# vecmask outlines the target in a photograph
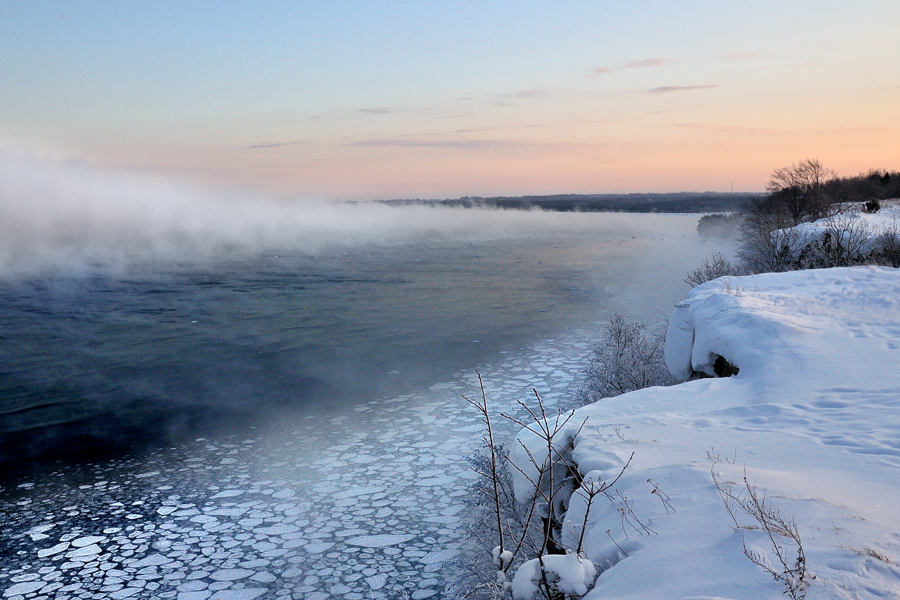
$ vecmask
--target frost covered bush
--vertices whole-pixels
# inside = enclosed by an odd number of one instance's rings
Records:
[[[593,402],[601,399],[652,386],[672,385],[676,382],[669,373],[664,360],[664,337],[660,334],[649,334],[642,323],[630,321],[620,314],[615,314],[610,319],[606,329],[603,341],[594,349],[590,358],[590,365],[586,370],[586,378],[582,392],[583,402]]]
[[[842,267],[871,264],[896,267],[900,266],[900,233],[896,220],[886,221],[854,209],[826,218],[764,233],[746,238],[739,254],[743,267],[749,272],[777,272],[806,269]]]
[[[723,254],[719,252],[713,252],[709,258],[705,259],[703,263],[695,269],[687,274],[684,281],[693,287],[724,276],[737,276],[742,274],[740,269],[737,265],[725,258]]]

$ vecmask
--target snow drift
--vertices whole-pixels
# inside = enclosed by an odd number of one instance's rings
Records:
[[[776,533],[770,538],[762,525],[723,500],[752,490],[765,505],[796,525],[805,555],[805,583],[795,592],[810,598],[882,598],[900,595],[900,436],[900,270],[875,267],[852,267],[719,279],[695,288],[670,318],[665,357],[673,374],[686,382],[672,387],[644,389],[604,400],[577,410],[569,427],[583,425],[571,457],[586,480],[613,480],[633,452],[632,463],[604,500],[591,508],[584,535],[585,556],[601,573],[586,598],[650,599],[691,598],[743,599],[776,598],[787,591],[786,583],[750,560],[753,555],[779,572],[776,544],[791,563],[798,549],[789,539]],[[574,547],[583,527],[586,495],[573,491],[560,530],[563,546]],[[712,374],[720,356],[739,369],[736,377],[697,377]],[[525,431],[518,439],[538,456],[541,449]],[[527,497],[528,481],[514,470],[518,492]],[[511,456],[521,462],[524,449]]]

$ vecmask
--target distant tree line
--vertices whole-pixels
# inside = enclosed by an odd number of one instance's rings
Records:
[[[741,193],[695,192],[674,193],[587,194],[563,194],[540,196],[496,197],[476,197],[468,196],[456,199],[427,200],[423,199],[383,200],[383,203],[396,206],[421,205],[463,208],[485,208],[509,210],[541,210],[555,212],[619,212],[642,213],[682,213],[735,212],[754,194]]]

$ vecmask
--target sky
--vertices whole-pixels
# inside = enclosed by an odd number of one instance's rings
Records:
[[[413,198],[572,193],[763,190],[772,170],[814,156],[843,176],[875,168],[900,169],[900,4],[894,0],[828,1],[569,1],[565,2],[433,1],[426,2],[168,1],[155,2],[6,0],[0,6],[0,149],[119,172],[132,172],[214,189],[247,189],[279,197],[327,199]]]

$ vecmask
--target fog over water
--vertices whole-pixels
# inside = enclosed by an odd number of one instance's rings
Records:
[[[613,310],[660,319],[685,285],[679,280],[707,251],[696,234],[697,215],[580,214],[272,200],[247,196],[205,194],[145,180],[115,177],[78,166],[7,156],[0,160],[0,425],[3,458],[53,450],[131,448],[176,441],[187,436],[302,416],[313,410],[342,411],[358,403],[412,391],[531,343],[597,321]]]
[[[479,393],[475,369],[483,373],[495,411],[513,413],[536,387],[550,407],[567,406],[576,397],[589,350],[612,311],[660,323],[688,289],[681,279],[709,251],[695,231],[699,215],[560,213],[273,200],[245,195],[200,193],[148,180],[114,177],[77,166],[6,157],[0,160],[0,475],[0,592],[4,597],[165,598],[204,600],[453,598],[466,564],[484,559],[465,532],[474,495],[468,457],[480,447],[479,417],[460,397]],[[504,440],[515,430],[508,422],[494,430]]]
[[[58,163],[0,154],[0,274],[6,276],[57,273],[67,276],[80,272],[172,269],[278,250],[313,256],[331,250],[425,242],[492,240],[598,232],[596,222],[562,214],[414,206],[398,208],[376,203],[344,203],[307,199],[275,199],[237,192],[213,194],[176,186],[147,178],[112,175],[74,164]],[[605,230],[618,231],[621,225],[609,223]],[[639,223],[638,216],[625,219],[630,223]]]

